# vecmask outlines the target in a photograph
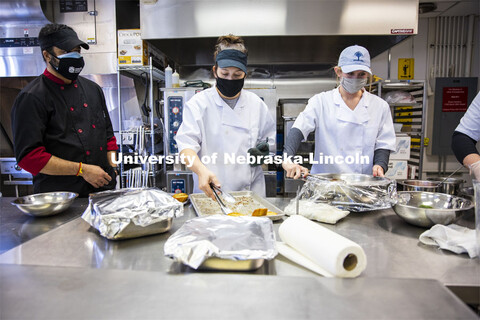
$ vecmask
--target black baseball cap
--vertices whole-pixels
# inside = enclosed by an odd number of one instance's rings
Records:
[[[77,33],[73,29],[69,28],[65,28],[52,33],[45,36],[39,36],[39,39],[38,39],[41,49],[44,50],[53,46],[55,46],[61,49],[66,51],[70,51],[76,47],[80,46],[87,50],[89,49],[89,45],[78,38]]]

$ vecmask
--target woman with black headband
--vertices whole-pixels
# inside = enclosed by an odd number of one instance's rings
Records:
[[[265,182],[262,167],[243,162],[242,158],[248,158],[248,154],[257,155],[267,155],[269,151],[269,143],[273,147],[276,131],[276,125],[265,103],[256,95],[248,91],[242,90],[247,71],[247,51],[242,38],[231,35],[220,37],[217,41],[216,50],[214,54],[215,64],[212,69],[216,82],[216,86],[201,92],[197,94],[186,103],[182,124],[179,129],[176,138],[179,151],[187,160],[187,164],[194,173],[194,192],[203,191],[209,197],[214,198],[211,188],[210,183],[229,191],[251,190],[260,195],[265,196]]]

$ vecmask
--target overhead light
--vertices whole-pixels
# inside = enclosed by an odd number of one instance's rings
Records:
[[[419,14],[423,14],[431,12],[437,9],[437,5],[435,3],[431,2],[424,2],[419,4]]]

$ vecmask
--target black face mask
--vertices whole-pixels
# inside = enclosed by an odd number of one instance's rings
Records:
[[[220,92],[220,93],[226,97],[234,97],[240,92],[244,85],[244,82],[245,78],[234,80],[224,79],[217,76],[216,81],[216,86]]]
[[[55,70],[61,75],[67,79],[71,80],[75,80],[77,79],[85,64],[82,56],[77,52],[72,52],[65,54],[58,57],[51,53],[50,54],[57,59],[58,59],[58,63],[56,65],[50,61],[50,63]]]

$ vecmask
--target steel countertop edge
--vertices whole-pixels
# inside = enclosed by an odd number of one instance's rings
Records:
[[[164,234],[136,239],[117,241],[110,241],[101,237],[80,218],[87,204],[87,199],[76,199],[70,213],[66,212],[64,218],[45,232],[0,255],[1,279],[6,288],[14,284],[6,280],[5,275],[11,272],[23,277],[23,273],[31,269],[41,270],[47,273],[57,270],[54,274],[74,272],[65,270],[75,270],[75,274],[88,274],[87,278],[93,276],[97,271],[103,274],[122,271],[135,272],[152,272],[155,276],[168,282],[170,278],[184,279],[211,278],[226,284],[236,277],[251,279],[252,275],[258,280],[266,278],[284,285],[293,278],[303,283],[307,279],[315,278],[314,283],[331,280],[319,276],[287,260],[280,255],[260,269],[250,274],[240,273],[199,273],[173,262],[163,256],[163,242],[187,219],[195,216],[192,207],[187,205],[184,217],[174,221],[174,226],[171,231]],[[478,260],[468,259],[467,255],[457,255],[418,244],[418,236],[424,229],[408,225],[390,209],[366,213],[353,213],[344,220],[333,226],[322,224],[340,234],[347,237],[360,244],[365,250],[368,260],[367,270],[357,279],[336,279],[334,287],[347,290],[355,283],[385,282],[384,292],[390,291],[385,281],[404,281],[399,287],[413,285],[417,279],[419,284],[433,280],[444,286],[477,290],[480,286],[480,271]],[[267,198],[279,208],[285,207],[291,199],[285,198]],[[2,216],[5,208],[13,198],[2,198]],[[474,224],[471,219],[462,219],[461,224],[472,228]],[[1,301],[2,305],[13,297],[3,292]],[[281,222],[275,222],[274,227],[278,237],[278,228]],[[31,290],[41,294],[42,289],[30,287]],[[23,223],[27,226],[33,225],[31,219]],[[21,221],[17,221],[18,226],[25,227]],[[307,286],[300,290],[314,290]],[[188,277],[175,277],[179,275],[188,275]],[[338,283],[349,284],[340,287]],[[5,237],[3,229],[0,236]],[[442,297],[441,290],[436,289]],[[49,289],[56,291],[58,287]],[[17,271],[8,271],[17,268]]]

